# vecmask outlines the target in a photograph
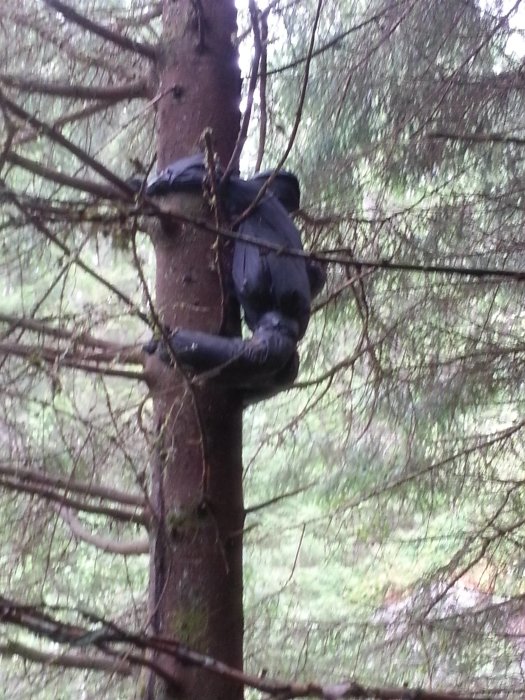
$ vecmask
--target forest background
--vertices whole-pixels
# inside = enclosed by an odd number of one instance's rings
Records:
[[[243,110],[254,101],[240,166],[245,175],[281,162],[301,179],[302,205],[295,219],[309,252],[329,262],[327,286],[318,301],[301,352],[301,373],[294,389],[244,412],[244,669],[249,676],[333,684],[353,678],[370,687],[404,686],[474,697],[522,698],[524,693],[524,430],[525,75],[522,3],[463,0],[280,0],[239,10],[237,39],[243,74]],[[60,625],[109,623],[138,635],[147,620],[148,546],[141,509],[150,487],[148,466],[155,443],[151,400],[144,380],[140,347],[152,334],[146,322],[154,285],[155,255],[138,213],[103,193],[135,172],[155,169],[156,97],[148,94],[149,48],[161,39],[161,6],[155,2],[77,0],[74,11],[109,31],[106,37],[65,11],[62,3],[29,0],[0,8],[1,41],[0,250],[2,297],[0,304],[0,622],[0,698],[133,697],[141,683],[133,657],[108,655],[92,637],[75,646]],[[79,158],[56,134],[88,156]]]

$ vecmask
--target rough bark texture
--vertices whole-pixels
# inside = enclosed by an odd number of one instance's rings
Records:
[[[242,538],[243,516],[242,485],[242,411],[239,401],[205,384],[194,386],[178,371],[168,369],[153,358],[150,370],[159,442],[152,467],[152,500],[156,515],[151,538],[150,606],[153,632],[174,637],[237,668],[242,668]],[[158,61],[160,92],[167,91],[158,106],[158,167],[202,149],[201,135],[206,127],[212,128],[214,146],[224,164],[228,161],[238,133],[240,81],[236,50],[231,42],[237,28],[234,0],[164,0],[164,41]],[[157,260],[156,301],[161,320],[172,328],[177,326],[219,332],[224,314],[214,238],[189,226],[178,227],[164,223],[153,237]],[[174,688],[150,677],[146,692],[147,699],[169,698],[200,700],[239,700],[243,690],[224,679],[161,659],[181,681]],[[210,215],[201,197],[173,194],[162,203],[187,214]]]

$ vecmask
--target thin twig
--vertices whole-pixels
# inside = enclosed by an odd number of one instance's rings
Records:
[[[279,171],[285,163],[292,148],[301,122],[308,84],[310,67],[316,36],[319,21],[323,4],[323,0],[318,0],[316,12],[312,29],[308,52],[299,100],[294,122],[287,146],[274,171],[261,187],[257,195],[247,209],[233,222],[232,227],[235,228],[254,211],[275,179]]]
[[[427,138],[438,139],[444,139],[469,142],[470,143],[500,143],[521,146],[525,146],[525,138],[497,133],[466,133],[443,131],[434,131],[427,134]]]
[[[267,12],[262,12],[260,18],[260,39],[261,47],[259,87],[259,135],[258,150],[255,167],[255,173],[260,170],[264,155],[267,133],[267,57],[268,27]]]
[[[241,126],[230,160],[223,174],[223,180],[226,181],[229,176],[234,170],[238,168],[239,159],[247,137],[253,104],[255,90],[257,83],[259,65],[261,54],[261,34],[260,32],[258,10],[254,0],[249,0],[249,7],[253,33],[254,37],[254,54],[252,62],[250,78],[246,103],[246,108],[244,112]]]

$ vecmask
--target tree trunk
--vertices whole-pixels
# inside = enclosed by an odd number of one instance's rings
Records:
[[[234,667],[242,668],[242,539],[243,517],[242,482],[242,410],[238,399],[206,384],[194,385],[177,370],[168,369],[153,357],[149,369],[158,437],[152,468],[152,502],[154,513],[151,538],[150,613],[153,633],[173,637]],[[161,98],[158,107],[158,169],[174,160],[202,150],[202,132],[211,127],[214,146],[223,164],[228,163],[239,129],[240,78],[236,50],[232,42],[237,28],[234,0],[164,0],[164,38],[158,62]],[[194,328],[216,333],[224,329],[224,319],[230,317],[218,274],[217,249],[213,236],[188,225],[180,226],[164,222],[153,238],[156,254],[156,304],[162,322],[174,327]],[[179,683],[170,687],[151,676],[145,693],[148,700],[171,698],[198,700],[240,700],[242,689],[220,677],[161,658],[157,660],[178,676]],[[176,194],[162,200],[172,211],[211,216],[202,196]]]

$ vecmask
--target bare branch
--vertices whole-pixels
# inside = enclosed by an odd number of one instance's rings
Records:
[[[54,128],[28,112],[22,107],[11,100],[0,89],[0,103],[10,112],[44,134],[51,140],[57,143],[73,154],[82,162],[94,170],[128,196],[133,199],[135,194],[132,188],[124,181],[82,149],[77,146]]]
[[[122,196],[115,189],[99,183],[82,178],[71,176],[43,165],[37,161],[31,160],[10,151],[5,155],[5,161],[10,163],[44,179],[94,196],[98,198],[109,199],[113,200]]]
[[[226,180],[234,169],[238,167],[239,159],[246,140],[250,121],[253,104],[255,89],[257,84],[258,72],[262,49],[258,10],[254,0],[249,0],[249,8],[254,38],[254,51],[246,104],[246,108],[244,112],[240,129],[230,160],[223,174],[224,181]]]
[[[164,215],[173,216],[174,220],[184,223],[189,223],[201,230],[214,235],[218,235],[235,240],[241,240],[264,249],[277,251],[282,255],[311,259],[326,263],[331,263],[358,268],[379,269],[387,271],[399,271],[419,273],[456,275],[479,278],[485,278],[489,277],[512,280],[518,282],[525,282],[525,269],[506,269],[487,267],[466,266],[449,264],[435,264],[415,263],[383,259],[372,259],[355,257],[350,249],[342,248],[322,249],[314,252],[302,250],[283,250],[282,246],[248,235],[225,229],[215,227],[204,219],[198,219],[166,211]],[[142,213],[148,215],[158,215],[156,211],[151,213],[146,209]],[[262,187],[256,199],[264,189]],[[246,212],[251,210],[252,204]]]
[[[311,33],[307,57],[305,65],[304,73],[299,100],[291,132],[289,137],[287,146],[274,171],[261,187],[256,197],[247,209],[233,222],[232,227],[234,228],[253,212],[274,180],[278,172],[284,164],[293,146],[301,121],[308,86],[310,67],[320,18],[323,4],[323,0],[318,0],[317,6]]]
[[[111,107],[111,102],[105,101],[97,101],[89,104],[79,109],[64,113],[62,116],[53,121],[53,128],[57,129],[63,126],[82,120],[86,119],[100,112],[106,111]],[[34,129],[27,129],[17,135],[19,136],[14,140],[14,145],[24,144],[38,138],[39,132]]]
[[[153,650],[173,657],[183,663],[200,668],[210,673],[224,676],[240,685],[256,689],[280,700],[296,698],[319,698],[323,700],[342,700],[352,698],[383,700],[402,700],[407,697],[419,700],[491,700],[490,695],[473,693],[467,694],[444,690],[440,691],[427,691],[420,688],[398,687],[370,687],[353,680],[332,684],[323,684],[316,682],[299,683],[275,680],[265,677],[248,675],[210,656],[195,651],[175,640],[169,638],[128,633],[111,622],[103,620],[96,616],[85,616],[97,622],[96,627],[86,627],[64,623],[43,612],[41,608],[19,604],[0,596],[0,619],[5,623],[15,625],[41,636],[63,644],[88,645],[94,646],[107,654],[112,654],[127,660],[129,664],[151,666],[151,662],[144,656],[114,651],[109,645],[125,643],[143,650]],[[162,677],[177,682],[165,669],[158,666],[153,670]]]
[[[279,495],[258,504],[245,508],[245,515],[253,514],[254,513],[276,504],[282,501],[305,492],[310,488],[319,482],[315,481],[293,490]]]
[[[0,463],[0,475],[16,478],[25,483],[29,483],[40,484],[56,490],[65,490],[71,493],[77,493],[85,495],[91,498],[97,498],[114,502],[124,505],[135,506],[141,508],[145,508],[145,500],[140,496],[136,496],[111,488],[92,483],[85,483],[74,481],[68,478],[55,477],[41,471],[38,471],[9,466],[4,463]]]
[[[62,506],[54,508],[57,514],[68,526],[72,533],[76,538],[85,542],[105,552],[126,556],[135,555],[143,555],[149,553],[149,543],[148,539],[120,540],[95,534],[89,531],[71,511],[71,510]]]
[[[65,83],[46,82],[33,79],[29,79],[22,76],[7,74],[0,74],[0,82],[7,86],[16,88],[25,92],[42,94],[78,100],[78,99],[87,100],[91,99],[105,101],[112,103],[135,98],[146,98],[148,94],[148,84],[146,79],[115,86],[93,86],[73,85]]]
[[[437,139],[445,139],[470,142],[475,143],[501,143],[521,146],[525,146],[525,138],[497,133],[473,133],[469,134],[465,133],[444,131],[434,131],[427,134],[428,138]]]
[[[21,605],[0,595],[0,621],[8,624],[12,624],[28,630],[40,637],[49,639],[59,643],[81,646],[95,646],[106,655],[135,666],[141,666],[151,669],[160,677],[176,685],[178,679],[168,672],[161,666],[145,656],[140,656],[130,652],[122,652],[109,649],[98,629],[94,630],[62,622],[43,612],[37,606]],[[136,644],[143,649],[147,647],[146,643]],[[100,619],[95,616],[88,616],[92,619]],[[128,635],[121,641],[128,641]],[[140,643],[141,637],[137,637]]]
[[[258,149],[255,167],[255,172],[259,171],[263,160],[266,142],[267,132],[267,58],[268,29],[267,12],[262,12],[260,18],[260,38],[261,50],[260,65],[259,88],[259,108],[260,112],[259,123],[259,136]]]
[[[525,282],[525,270],[475,266],[468,266],[449,264],[428,264],[416,262],[406,262],[387,259],[375,259],[355,257],[350,250],[345,248],[329,249],[321,249],[317,251],[283,250],[282,246],[268,242],[264,242],[255,237],[214,226],[204,219],[188,217],[180,213],[175,213],[165,210],[161,215],[170,217],[179,222],[188,223],[207,233],[220,236],[234,240],[241,240],[264,249],[278,251],[280,254],[317,260],[321,262],[374,270],[380,270],[396,272],[408,272],[424,274],[440,274],[472,277],[480,279],[491,278],[502,280],[506,279],[517,282]],[[144,201],[144,208],[140,213],[147,216],[158,216],[160,210],[148,201]],[[149,319],[141,312],[136,311],[137,315],[149,325]],[[128,216],[136,217],[138,212],[130,209]],[[136,307],[130,299],[123,298],[132,308]],[[64,249],[68,247],[56,239],[57,244]],[[98,274],[86,267],[86,271],[94,276]],[[112,290],[122,297],[122,293],[111,286]],[[107,286],[111,284],[104,280],[100,280]],[[73,254],[67,248],[69,256]],[[81,261],[75,261],[82,267]]]
[[[41,651],[13,640],[9,640],[4,644],[0,644],[0,656],[7,657],[17,656],[28,661],[54,667],[87,669],[126,676],[132,675],[133,671],[133,665],[128,663],[124,660],[116,659],[109,659],[103,656],[93,656],[85,654],[73,653],[69,654],[63,653]]]
[[[68,20],[80,26],[90,32],[117,45],[123,49],[135,52],[144,56],[152,60],[156,60],[157,55],[154,47],[148,44],[133,40],[121,35],[114,31],[97,23],[76,11],[76,10],[60,0],[44,0],[45,3],[60,13]]]
[[[314,58],[333,48],[337,47],[343,40],[352,34],[364,28],[370,24],[377,23],[388,13],[389,9],[383,9],[377,13],[357,24],[341,32],[334,36],[322,45],[310,53],[281,66],[268,70],[268,75],[270,76],[281,73],[298,66],[306,62],[309,55]]]
[[[393,479],[371,490],[354,500],[347,502],[342,505],[343,509],[351,508],[360,505],[369,500],[385,493],[394,491],[404,485],[412,482],[412,483],[433,472],[437,472],[461,457],[467,457],[474,454],[481,453],[491,447],[508,439],[525,428],[525,419],[522,419],[507,427],[490,435],[483,441],[448,455],[442,459],[432,463],[412,472]]]
[[[0,478],[0,488],[4,488],[7,490],[26,493],[32,496],[36,496],[77,510],[105,516],[122,522],[144,526],[147,522],[147,518],[143,512],[108,507],[87,503],[83,501],[65,496],[50,488],[34,484],[30,486],[17,478]]]
[[[95,338],[83,331],[74,331],[49,325],[43,321],[32,318],[18,317],[0,312],[0,322],[10,323],[13,328],[22,328],[58,338],[67,339],[88,347],[97,348],[101,348],[112,351],[125,352],[136,351],[136,346],[129,347]]]
[[[52,364],[56,367],[69,367],[78,369],[91,373],[102,375],[119,377],[136,380],[146,381],[146,375],[142,372],[136,372],[101,366],[102,363],[117,361],[133,364],[143,364],[143,357],[141,353],[135,353],[127,358],[121,359],[119,351],[113,352],[107,351],[96,353],[80,353],[56,349],[43,346],[36,346],[17,343],[0,342],[0,355],[10,355],[27,358],[34,364],[39,364],[41,361]]]
[[[153,4],[150,10],[136,18],[135,17],[125,18],[125,26],[142,26],[161,16],[163,11],[162,4],[161,0],[160,2]],[[123,22],[122,18],[120,18],[119,22]]]

